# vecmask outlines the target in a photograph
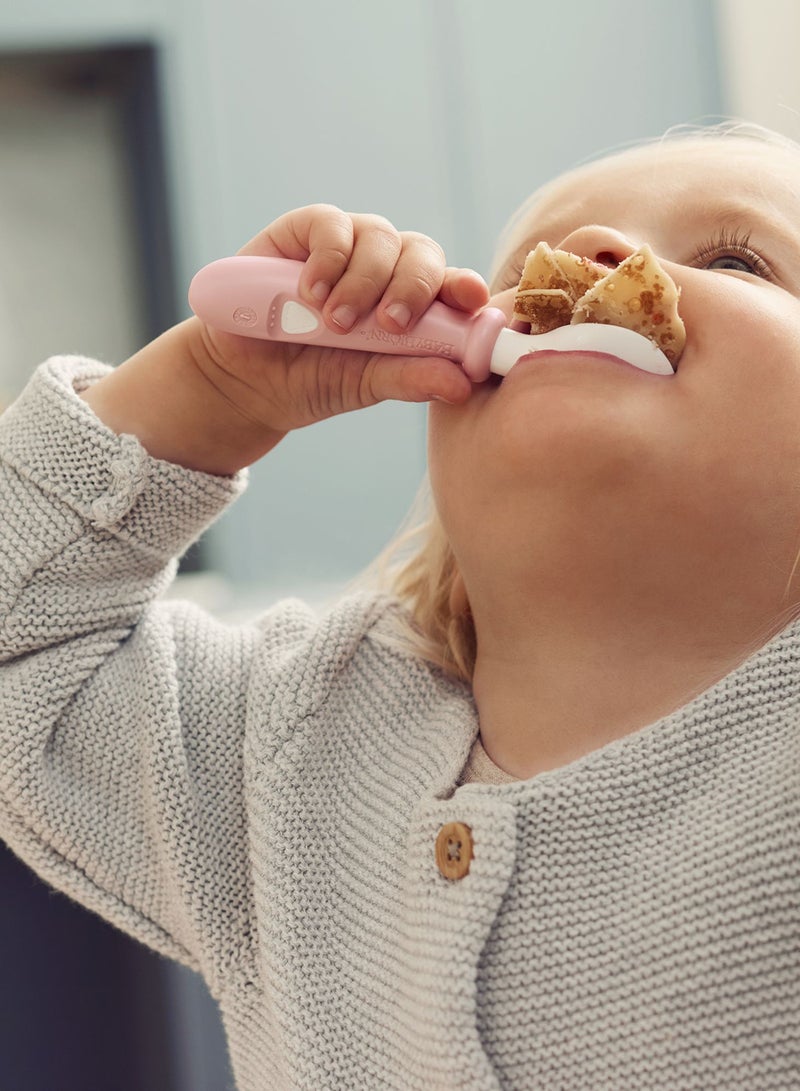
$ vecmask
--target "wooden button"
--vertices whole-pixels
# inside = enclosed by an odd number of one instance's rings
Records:
[[[458,880],[468,874],[474,853],[470,827],[460,822],[451,822],[442,826],[437,836],[435,847],[436,864],[441,874],[449,880]]]

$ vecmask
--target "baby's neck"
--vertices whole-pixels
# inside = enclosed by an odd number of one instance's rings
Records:
[[[567,764],[676,710],[735,668],[752,650],[746,643],[710,650],[687,637],[671,643],[643,630],[638,633],[628,626],[618,634],[607,628],[601,633],[567,625],[552,630],[542,629],[527,634],[519,632],[495,641],[478,630],[478,653],[473,686],[479,714],[482,742],[490,758],[509,774],[524,779]]]

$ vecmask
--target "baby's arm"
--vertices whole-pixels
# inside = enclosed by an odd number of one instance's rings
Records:
[[[247,957],[250,922],[244,765],[247,702],[254,673],[271,648],[301,642],[313,624],[304,611],[282,611],[267,622],[232,629],[185,605],[158,601],[175,572],[176,558],[240,494],[245,478],[233,473],[269,448],[292,427],[386,397],[468,396],[460,370],[449,361],[402,360],[279,346],[219,335],[192,319],[164,335],[115,371],[90,361],[62,357],[42,366],[18,400],[0,419],[0,836],[45,879],[149,945],[204,972],[213,989]],[[416,308],[440,287],[452,304],[465,294],[484,302],[480,279],[444,271],[440,257],[414,260],[426,273],[405,296]],[[392,283],[395,267],[385,260],[348,295],[346,279],[309,260],[309,274],[335,279],[326,313],[342,302],[369,310],[376,292]],[[353,233],[372,253],[377,238],[353,217]],[[275,245],[270,228],[254,245],[260,253]]]
[[[0,837],[48,882],[154,948],[205,973],[211,984],[227,971],[221,960],[228,936],[215,925],[209,894],[216,884],[235,898],[247,873],[240,836],[243,818],[241,753],[249,669],[258,640],[252,628],[229,630],[186,606],[155,602],[174,574],[174,558],[240,493],[244,480],[207,476],[151,459],[132,436],[114,436],[75,392],[109,372],[101,364],[62,357],[41,366],[18,401],[0,419],[0,815]],[[224,924],[231,934],[242,920]]]

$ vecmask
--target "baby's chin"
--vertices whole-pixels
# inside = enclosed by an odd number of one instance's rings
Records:
[[[676,387],[669,378],[644,373],[615,361],[579,358],[571,354],[523,359],[501,380],[496,377],[474,387],[472,397],[462,407],[432,405],[429,435],[430,464],[448,495],[462,496],[465,507],[487,519],[499,518],[502,511],[518,506],[535,520],[537,512],[549,512],[558,519],[598,518],[605,502],[612,498],[624,509],[646,502],[651,488],[669,494],[687,479],[692,427]]]
[[[566,362],[530,367],[530,373],[486,390],[473,402],[476,452],[491,464],[493,475],[523,489],[535,483],[579,490],[600,487],[625,488],[625,483],[672,458],[674,430],[662,399],[652,399],[631,389],[634,383],[628,375],[606,375],[614,363]]]

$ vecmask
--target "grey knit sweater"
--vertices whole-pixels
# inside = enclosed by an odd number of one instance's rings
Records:
[[[382,598],[353,597],[319,620],[299,603],[284,603],[250,626],[228,627],[188,605],[157,598],[173,576],[176,556],[241,492],[245,478],[214,478],[150,459],[136,441],[107,431],[73,391],[106,371],[101,364],[63,357],[41,367],[18,402],[0,419],[0,659],[0,835],[49,882],[146,944],[202,972],[220,1004],[240,1091],[283,1089],[475,1089],[764,1091],[800,1087],[800,626],[793,624],[737,670],[676,713],[557,771],[505,785],[458,783],[479,728],[469,692],[393,649],[381,639],[397,606]],[[446,878],[437,865],[436,836],[451,821],[471,830],[473,859],[463,878]]]

